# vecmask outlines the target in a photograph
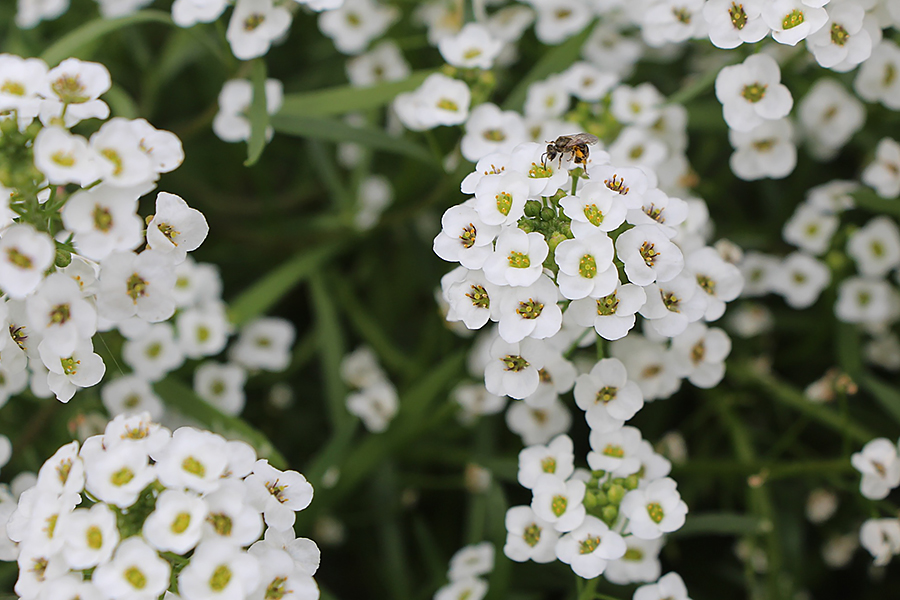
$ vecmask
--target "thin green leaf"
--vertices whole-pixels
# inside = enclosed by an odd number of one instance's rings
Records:
[[[308,249],[303,251],[273,270],[257,281],[230,303],[229,314],[232,323],[239,326],[266,312],[298,284],[313,273],[324,262],[333,256],[343,246],[339,241]]]
[[[278,115],[300,117],[325,116],[338,115],[380,107],[389,103],[399,94],[416,89],[434,70],[423,70],[414,72],[407,78],[401,81],[387,82],[368,87],[343,86],[303,93],[287,94]]]
[[[269,126],[269,115],[267,110],[266,87],[267,70],[265,61],[261,58],[254,60],[251,76],[251,81],[253,89],[253,95],[248,115],[251,126],[251,134],[248,144],[248,157],[244,164],[246,166],[251,166],[258,161],[266,144],[266,132]]]
[[[886,199],[879,196],[871,189],[867,188],[863,188],[851,194],[854,199],[857,206],[871,212],[890,215],[900,219],[900,200],[896,199]]]
[[[41,57],[49,66],[54,66],[66,58],[79,55],[80,51],[92,43],[113,32],[128,26],[153,22],[173,25],[170,13],[156,10],[144,10],[124,17],[109,19],[100,18],[91,21],[65,35],[45,50]]]
[[[884,382],[874,375],[867,373],[863,373],[859,378],[859,382],[863,389],[870,393],[886,412],[890,414],[899,424],[900,422],[900,392],[894,387]]]
[[[503,103],[503,108],[507,110],[516,110],[521,109],[525,101],[529,86],[533,83],[544,79],[553,74],[562,72],[579,58],[582,47],[594,28],[593,22],[580,33],[570,38],[558,46],[546,52],[530,71],[521,79]]]
[[[340,373],[340,364],[345,353],[343,335],[334,300],[328,290],[323,278],[318,272],[310,277],[310,293],[313,309],[317,343],[321,357],[321,363],[326,394],[332,425],[335,429],[339,429],[352,418],[345,405],[347,391]]]
[[[109,105],[112,115],[118,117],[123,117],[129,119],[135,119],[141,114],[133,98],[119,85],[113,84],[109,91],[103,96]]]
[[[170,376],[154,384],[154,389],[167,405],[176,409],[184,415],[195,419],[212,430],[243,440],[255,447],[260,456],[267,459],[275,468],[284,469],[288,467],[288,463],[284,456],[273,446],[266,436],[238,417],[227,415],[202,399],[189,386]]]
[[[300,137],[337,142],[354,142],[371,149],[407,156],[435,166],[434,160],[428,149],[403,137],[392,137],[384,130],[365,127],[354,127],[340,120],[314,117],[304,117],[279,113],[271,117],[271,123],[276,132]]]
[[[751,535],[765,532],[764,522],[760,517],[753,515],[722,512],[724,513],[709,513],[689,514],[682,528],[669,535],[673,537],[684,537],[704,535]]]

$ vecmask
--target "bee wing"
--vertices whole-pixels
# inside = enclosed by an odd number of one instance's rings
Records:
[[[589,145],[594,145],[600,142],[598,137],[594,135],[587,133],[581,133],[570,136],[569,137],[572,143],[583,143]]]

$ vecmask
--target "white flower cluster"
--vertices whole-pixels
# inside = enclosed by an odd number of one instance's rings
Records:
[[[367,346],[361,346],[343,358],[340,366],[341,376],[345,384],[355,390],[347,396],[346,403],[348,411],[361,419],[367,430],[374,433],[384,432],[399,409],[399,401],[396,388],[379,365],[376,355]]]
[[[157,598],[168,590],[187,600],[273,598],[317,599],[320,593],[313,577],[319,565],[319,549],[311,539],[294,539],[293,525],[296,511],[304,510],[312,500],[313,488],[300,473],[275,469],[244,442],[230,441],[212,433],[185,426],[171,432],[143,416],[116,417],[102,434],[61,447],[40,469],[35,486],[23,492],[4,529],[14,546],[20,570],[14,591],[24,600],[40,598],[94,598],[98,599]]]
[[[592,450],[586,457],[592,471],[575,468],[572,440],[566,435],[557,436],[549,444],[529,446],[520,452],[518,478],[520,484],[532,491],[532,505],[512,507],[506,514],[508,535],[504,551],[513,561],[547,563],[557,559],[570,565],[576,574],[588,580],[603,574],[611,583],[624,584],[657,581],[661,570],[658,556],[663,544],[663,536],[680,528],[684,523],[688,507],[681,499],[674,481],[667,477],[672,463],[656,453],[634,427],[623,427],[606,433],[592,432],[590,440]]]
[[[488,584],[482,577],[493,571],[495,550],[493,545],[489,542],[482,543],[467,546],[457,551],[451,559],[447,575],[449,583],[438,589],[434,596],[434,600],[457,600],[461,598],[468,600],[482,600],[488,592]]]
[[[877,438],[867,443],[860,452],[854,453],[851,457],[851,462],[854,468],[861,473],[860,492],[864,497],[874,500],[883,500],[894,489],[900,486],[900,453],[896,444],[885,438]],[[875,566],[885,566],[895,555],[900,554],[900,518],[875,518],[864,521],[859,534],[860,543],[873,555]]]

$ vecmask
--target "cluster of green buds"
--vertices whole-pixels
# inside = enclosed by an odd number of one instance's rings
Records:
[[[544,263],[545,267],[556,273],[559,269],[555,262],[554,255],[557,246],[563,241],[574,237],[571,231],[571,219],[565,215],[559,203],[560,199],[567,195],[561,189],[555,196],[542,198],[542,201],[532,200],[527,201],[524,208],[524,216],[518,221],[518,227],[527,233],[536,232],[541,233],[547,242],[549,247],[548,256]],[[583,174],[580,167],[572,172],[574,179]]]
[[[619,516],[619,506],[627,493],[632,490],[637,489],[639,482],[639,474],[633,474],[624,478],[611,478],[606,471],[600,471],[592,471],[591,478],[586,485],[586,490],[583,502],[587,513],[599,518],[612,528]]]
[[[469,86],[471,93],[471,106],[477,106],[490,100],[497,82],[496,77],[493,71],[474,68],[465,68],[455,67],[446,63],[441,70],[443,74],[449,77],[463,81]]]
[[[580,124],[583,131],[597,136],[603,143],[608,145],[615,141],[624,126],[612,113],[610,109],[611,97],[607,96],[595,103],[579,102],[564,116],[565,121]]]

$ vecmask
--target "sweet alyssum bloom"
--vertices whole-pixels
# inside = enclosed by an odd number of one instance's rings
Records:
[[[260,568],[256,558],[239,548],[220,540],[212,539],[199,544],[193,554],[189,563],[178,575],[178,592],[186,600],[206,600],[210,598],[245,598],[255,590],[259,582]]]
[[[280,530],[292,528],[295,518],[295,512],[303,510],[311,503],[313,496],[313,489],[304,476],[295,471],[281,471],[269,465],[267,460],[260,458],[253,467],[252,474],[245,479],[249,502],[262,513],[268,526]]]
[[[485,260],[483,269],[487,279],[496,285],[529,286],[536,282],[542,273],[544,260],[549,252],[549,248],[543,236],[536,232],[527,233],[517,228],[503,229],[497,239],[493,254]]]
[[[582,186],[576,195],[569,195],[562,198],[559,203],[565,214],[572,220],[571,229],[576,238],[590,236],[598,232],[607,232],[614,231],[624,222],[627,212],[626,204],[619,193],[603,182],[591,181]],[[615,187],[619,184],[611,184]]]
[[[522,399],[534,393],[539,384],[540,378],[539,371],[544,365],[546,352],[539,341],[527,338],[517,343],[509,343],[499,338],[490,347],[490,359],[485,369],[485,385],[488,391],[499,396],[508,395],[513,398]]]
[[[886,216],[880,216],[871,220],[864,226],[850,234],[847,244],[847,253],[855,262],[861,274],[874,277],[883,277],[900,265],[900,229],[894,221]]]
[[[468,23],[456,35],[444,37],[437,45],[443,59],[449,64],[461,68],[469,68],[490,69],[503,47],[502,41],[493,37],[487,27],[478,23]]]
[[[860,491],[866,498],[877,500],[887,497],[890,491],[900,485],[900,459],[898,453],[897,446],[885,438],[877,438],[867,443],[860,452],[854,453],[851,457],[851,463],[862,475],[860,486]]]
[[[825,264],[802,252],[794,252],[784,259],[771,280],[771,291],[781,294],[789,305],[796,309],[802,309],[812,305],[831,280],[831,272]]]
[[[532,490],[540,477],[545,474],[550,474],[565,480],[571,476],[575,469],[575,456],[573,452],[572,438],[567,435],[558,435],[545,446],[539,444],[525,448],[519,453],[519,470],[517,478],[521,486]]]
[[[701,290],[695,278],[686,273],[682,273],[670,281],[658,284],[652,283],[646,286],[647,302],[640,310],[640,314],[648,321],[650,326],[659,334],[668,337],[673,337],[683,332],[689,323],[697,321],[703,317],[706,311],[707,303],[706,295]]]
[[[743,43],[755,43],[761,40],[769,33],[770,29],[763,20],[761,15],[763,4],[762,0],[744,0],[737,2],[730,0],[709,0],[703,8],[703,15],[709,25],[708,30],[709,39],[715,46],[725,49],[731,49],[739,46]]]
[[[822,28],[807,37],[807,44],[810,50],[814,54],[820,66],[842,72],[848,71],[864,61],[872,54],[872,40],[868,31],[862,27],[866,12],[862,6],[853,2],[833,3],[828,8],[828,20]]]
[[[524,445],[542,444],[547,442],[555,436],[570,430],[572,419],[568,409],[557,397],[548,405],[540,407],[534,407],[524,402],[514,402],[510,404],[505,416],[506,425],[512,432],[520,436]]]
[[[318,25],[321,32],[332,39],[337,50],[345,54],[355,55],[363,52],[371,41],[380,37],[396,19],[399,13],[396,7],[386,5],[370,0],[345,0],[340,7],[322,12],[318,18]]]
[[[873,48],[871,56],[863,62],[854,81],[854,89],[861,98],[869,102],[880,102],[887,107],[894,110],[900,109],[900,78],[893,75],[900,69],[900,46],[890,40],[883,40]]]
[[[666,100],[654,85],[648,83],[644,83],[634,87],[623,85],[617,86],[611,93],[610,111],[620,122],[648,127],[654,124],[660,117],[660,107]]]
[[[793,142],[793,126],[788,119],[766,121],[748,131],[729,130],[729,141],[735,150],[730,159],[729,163],[733,173],[742,180],[751,181],[767,177],[775,179],[784,178],[792,172],[797,162],[797,149]]]
[[[369,87],[383,82],[404,80],[410,74],[410,67],[397,44],[392,40],[386,39],[378,43],[369,51],[347,60],[346,67],[348,79],[352,85],[359,87]]]
[[[641,21],[641,32],[646,43],[650,46],[656,48],[661,47],[668,43],[680,43],[692,38],[699,38],[706,35],[707,24],[702,16],[705,0],[655,0],[643,14]]]
[[[663,282],[671,281],[683,270],[684,258],[680,249],[670,241],[664,232],[657,225],[638,225],[620,234],[616,241],[616,253],[619,259],[623,261],[626,274],[631,282],[637,285],[646,286],[656,281]]]
[[[732,345],[731,340],[725,332],[718,328],[708,328],[702,323],[690,323],[684,332],[674,337],[672,341],[672,355],[674,360],[691,383],[698,387],[706,389],[712,388],[721,381],[725,373],[725,366],[724,361],[730,353]]]
[[[158,174],[150,157],[141,147],[141,137],[128,120],[123,118],[113,118],[102,125],[99,131],[92,135],[89,142],[98,175],[106,184],[117,187],[133,187],[144,186],[156,180]]]
[[[517,562],[523,562],[531,560],[537,563],[547,563],[556,560],[555,548],[559,535],[551,524],[538,517],[530,506],[515,506],[508,510],[505,517],[507,536],[503,551],[508,558]]]
[[[562,321],[562,312],[557,303],[559,299],[559,291],[555,284],[545,275],[541,275],[532,285],[508,288],[503,293],[500,300],[499,319],[499,331],[501,338],[510,343],[516,343],[527,337],[538,339],[543,339],[553,336],[559,331]]]
[[[101,357],[93,352],[93,345],[91,339],[77,339],[71,350],[62,351],[51,343],[42,343],[39,347],[40,358],[49,371],[47,382],[50,389],[61,402],[68,402],[79,388],[90,387],[99,383],[106,371],[106,367]]]
[[[212,128],[217,137],[227,142],[238,142],[250,139],[251,127],[248,115],[253,96],[253,87],[250,81],[245,79],[233,79],[225,82],[218,96],[218,102],[219,110],[213,119]],[[283,86],[281,81],[270,78],[265,81],[266,103],[266,109],[269,116],[277,113],[283,103]],[[266,139],[269,140],[274,134],[274,129],[269,126],[266,131]]]
[[[510,152],[519,144],[527,141],[525,122],[520,114],[514,111],[503,111],[496,105],[488,102],[473,108],[465,125],[466,132],[460,142],[460,151],[465,159],[475,162],[490,154],[500,152]]]
[[[374,433],[380,433],[386,430],[399,409],[399,400],[395,386],[389,380],[383,379],[376,382],[348,395],[346,401],[347,411],[361,419],[366,429]]]
[[[161,191],[156,198],[156,211],[152,219],[147,226],[147,246],[154,250],[171,255],[175,264],[183,262],[186,257],[186,253],[194,250],[200,246],[207,236],[209,228],[205,218],[201,212],[189,207],[183,199],[176,195]]]
[[[150,545],[162,552],[173,552],[177,554],[185,554],[195,547],[200,540],[203,525],[208,513],[208,508],[203,499],[193,494],[176,490],[167,489],[160,493],[153,511],[144,522],[142,532],[145,539]]]
[[[449,563],[448,579],[455,581],[488,574],[493,570],[495,549],[491,542],[481,542],[481,543],[463,547],[454,554]]]
[[[95,497],[104,502],[123,508],[133,505],[144,488],[155,479],[157,474],[154,466],[150,465],[146,451],[135,445],[125,444],[109,450],[102,449],[102,442],[97,435],[90,444],[88,439],[82,448],[81,454],[85,462],[85,470],[86,478],[85,489]]]
[[[677,485],[675,481],[667,477],[650,482],[645,488],[633,490],[626,494],[620,506],[620,510],[629,520],[626,530],[643,539],[655,539],[678,529],[684,524],[688,508],[677,491]]]
[[[500,231],[500,224],[488,225],[481,217],[474,207],[467,204],[450,207],[442,217],[442,231],[434,238],[433,250],[440,258],[452,262],[458,262],[467,269],[481,269],[485,261],[493,252],[492,243]]]
[[[501,174],[489,174],[480,179],[475,188],[475,200],[473,204],[473,208],[484,223],[490,226],[515,225],[524,214],[524,208],[529,196],[530,186],[528,180],[521,174],[514,171]]]
[[[468,86],[463,82],[436,72],[427,78],[417,90],[398,95],[394,102],[394,108],[399,118],[407,128],[416,131],[428,130],[440,126],[460,125],[468,118],[471,93]]]
[[[228,320],[224,304],[220,301],[215,301],[204,305],[192,308],[179,313],[176,318],[176,326],[179,344],[185,355],[191,358],[197,358],[216,355],[224,349],[232,326]]]
[[[860,529],[859,539],[861,544],[874,557],[874,566],[883,566],[889,563],[892,557],[900,553],[900,520],[893,518],[885,518],[881,519],[869,519],[865,521]]]
[[[188,489],[200,493],[207,493],[217,489],[220,478],[225,472],[228,465],[228,457],[225,449],[226,441],[221,436],[189,427],[182,427],[175,431],[170,442],[164,448],[150,454],[156,462],[156,469],[159,480],[165,486],[177,489]]]
[[[642,464],[638,456],[642,439],[639,430],[629,425],[609,431],[592,430],[590,436],[590,443],[592,450],[587,456],[588,463],[592,470],[601,470],[609,472],[614,477],[626,477],[639,471]]]
[[[581,525],[585,518],[586,510],[582,502],[584,497],[586,488],[584,482],[574,478],[565,480],[555,475],[545,474],[538,477],[532,490],[533,496],[531,507],[537,516],[549,523],[559,532],[571,531]]]
[[[151,388],[149,382],[137,375],[125,375],[103,385],[100,391],[101,399],[104,406],[111,415],[115,416],[121,414],[132,415],[146,412],[154,419],[159,419],[165,410],[162,400]]]
[[[624,555],[619,559],[608,563],[607,567],[603,574],[605,579],[618,585],[656,581],[659,577],[661,570],[659,554],[663,544],[663,539],[659,538],[655,540],[644,540],[634,536],[623,537],[626,547]]]
[[[237,415],[243,410],[246,400],[244,392],[244,387],[248,373],[239,365],[229,363],[223,364],[210,361],[200,365],[194,373],[194,391],[202,398],[226,414]]]
[[[484,579],[478,578],[465,578],[448,583],[437,590],[434,596],[434,600],[456,600],[463,598],[470,600],[482,600],[488,592],[488,584]]]
[[[687,255],[685,263],[686,270],[693,274],[700,288],[705,294],[707,304],[704,319],[708,321],[714,321],[718,319],[724,314],[726,302],[730,302],[736,299],[740,294],[744,284],[744,279],[738,267],[726,261],[722,257],[713,247],[703,247]]]
[[[865,109],[861,101],[835,80],[823,78],[817,81],[799,104],[797,115],[803,132],[808,141],[807,147],[815,157],[825,160],[833,157],[864,125],[866,117]]]
[[[37,135],[34,142],[34,154],[35,166],[46,176],[49,183],[64,185],[70,183],[75,183],[81,186],[86,186],[97,179],[97,171],[93,163],[93,157],[86,141],[83,137],[71,133],[60,127],[45,127]]]
[[[593,14],[590,6],[578,0],[556,0],[552,2],[542,2],[532,3],[536,13],[535,35],[542,43],[554,45],[566,40],[571,36],[583,30],[591,21]]]
[[[782,233],[786,241],[815,256],[821,255],[828,250],[833,236],[841,222],[836,215],[824,212],[819,208],[807,203],[799,204],[794,213],[785,224]]]
[[[78,570],[87,569],[109,561],[119,542],[119,532],[117,528],[115,513],[104,503],[99,503],[89,508],[79,508],[67,515],[63,521],[58,523],[65,543],[63,553],[69,568]]]
[[[574,97],[590,102],[596,102],[600,100],[619,82],[619,78],[612,73],[603,70],[588,62],[580,61],[572,64],[562,75],[567,89]]]
[[[52,239],[47,235],[37,231],[29,224],[14,224],[0,234],[0,289],[12,298],[19,299],[24,298],[36,289],[42,280],[44,273],[51,265],[55,257],[56,249]]]
[[[111,78],[106,67],[98,63],[81,61],[74,58],[67,58],[48,72],[39,91],[44,98],[40,106],[40,119],[47,126],[65,115],[63,125],[68,128],[85,119],[95,118],[106,119],[109,115],[109,106],[98,98],[111,88]]]
[[[170,323],[165,322],[153,324],[139,336],[125,341],[122,350],[122,356],[125,362],[141,377],[150,381],[157,381],[184,363],[185,355],[176,341],[174,329]]]
[[[589,237],[563,240],[555,249],[555,259],[558,266],[557,282],[561,294],[568,299],[579,299],[587,297],[600,298],[614,292],[618,282],[618,270],[613,264],[613,243],[604,232],[598,232]]]
[[[585,417],[592,431],[609,432],[616,430],[635,415],[644,405],[643,397],[639,388],[633,381],[629,381],[627,372],[623,363],[614,357],[598,361],[589,373],[579,375],[575,382],[574,395],[577,406],[586,412]]]
[[[576,575],[586,579],[593,579],[603,573],[609,561],[621,558],[626,550],[625,542],[619,534],[611,530],[603,521],[592,515],[588,515],[584,519],[582,525],[561,537],[556,546],[556,554],[559,560],[571,566]]]
[[[597,299],[589,298],[573,301],[567,310],[566,314],[571,314],[575,323],[583,327],[594,327],[598,335],[608,340],[616,340],[625,337],[635,324],[635,314],[639,311],[646,301],[646,293],[640,286],[629,283],[617,285],[616,290],[606,296]]]
[[[780,83],[781,75],[778,65],[772,57],[766,54],[755,54],[745,59],[742,64],[723,67],[717,76],[715,87],[717,99],[723,104],[723,116],[730,129],[747,132],[769,120],[780,119],[788,115],[793,105],[793,100],[787,87]]]
[[[236,341],[230,348],[229,355],[231,360],[249,369],[259,369],[277,372],[285,370],[289,365],[292,357],[291,350],[296,334],[293,324],[285,319],[274,317],[262,317],[248,323],[242,327]]]
[[[863,183],[875,189],[878,195],[884,198],[894,198],[900,195],[900,143],[891,138],[882,138],[876,147],[875,154],[875,161],[867,166],[864,170],[861,177]]]
[[[137,255],[131,252],[113,252],[102,262],[97,293],[97,302],[100,313],[106,318],[112,321],[121,321],[135,315],[149,322],[159,322],[167,319],[174,313],[175,305],[170,293],[175,283],[173,269],[174,263],[170,256],[154,250],[145,250]]]
[[[61,355],[67,355],[73,352],[78,343],[93,336],[97,328],[97,315],[93,305],[83,297],[81,289],[75,281],[63,273],[52,273],[41,284],[37,291],[27,298],[26,305],[29,322],[43,337],[42,345],[52,346],[54,351]]]
[[[865,323],[875,325],[891,320],[900,313],[900,296],[889,283],[881,279],[851,277],[842,281],[838,289],[838,296],[835,306],[835,314],[842,322],[857,323]]]
[[[662,577],[654,584],[646,585],[639,588],[635,592],[632,600],[692,600],[688,597],[686,587],[681,577],[676,572],[671,572]]]
[[[235,56],[243,61],[265,55],[273,42],[287,32],[291,23],[291,14],[285,7],[275,6],[273,0],[237,0],[226,33],[226,38]]]
[[[162,594],[169,586],[171,569],[169,563],[161,558],[156,552],[139,537],[132,537],[122,542],[117,549],[111,562],[99,566],[93,573],[92,581],[114,600],[150,600]]]
[[[820,3],[807,3],[800,0],[775,0],[763,6],[762,18],[772,31],[772,36],[777,42],[793,46],[825,26],[829,15]]]
[[[139,193],[135,189],[114,187],[107,184],[101,184],[86,190],[81,190],[71,195],[61,211],[64,226],[74,234],[73,241],[76,250],[85,257],[99,261],[104,259],[115,251],[132,251],[143,241],[143,222],[136,211]]]

